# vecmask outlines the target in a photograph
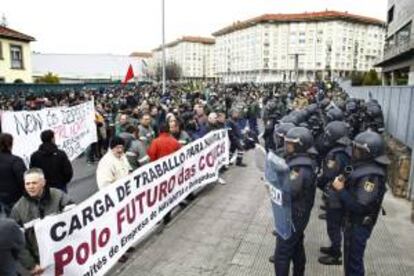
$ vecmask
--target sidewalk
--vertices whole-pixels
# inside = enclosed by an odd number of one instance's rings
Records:
[[[274,269],[268,258],[274,253],[275,239],[272,235],[272,220],[269,200],[259,172],[255,168],[253,156],[251,152],[246,155],[247,168],[232,167],[225,175],[227,185],[211,185],[196,199],[194,203],[178,214],[171,223],[160,233],[151,235],[140,245],[127,263],[112,270],[108,275],[144,275],[165,276],[175,275],[179,276],[194,275],[255,275],[274,275]],[[410,206],[408,202],[394,198],[388,193],[384,204],[388,214],[384,217],[380,217],[367,247],[365,262],[367,275],[414,275],[414,225],[409,222]],[[310,223],[306,231],[305,245],[308,262],[306,268],[306,275],[343,275],[342,266],[325,267],[318,263],[319,247],[328,245],[325,222],[318,219],[320,195],[318,195]]]

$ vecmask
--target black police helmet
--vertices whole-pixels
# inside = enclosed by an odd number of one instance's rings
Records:
[[[329,106],[330,102],[330,100],[326,98],[322,100],[319,104],[320,108],[323,109],[324,109]]]
[[[351,141],[349,138],[349,129],[348,125],[344,122],[340,121],[333,121],[328,124],[325,128],[324,134],[324,138],[326,139],[329,144],[333,145],[336,143],[346,146],[350,145]]]
[[[328,111],[326,117],[327,115],[328,122],[337,121],[342,121],[344,119],[344,115],[342,111],[338,108],[333,108]]]
[[[291,123],[295,125],[296,126],[298,126],[300,123],[300,119],[296,114],[292,114],[292,113],[288,115],[283,117],[280,121],[280,123]]]
[[[383,116],[382,115],[382,111],[380,106],[376,104],[367,104],[366,109],[367,114],[371,117],[374,118]]]
[[[279,147],[283,146],[284,140],[284,138],[289,130],[295,127],[296,126],[292,123],[282,123],[277,125],[276,124],[274,131],[274,141],[277,147]]]
[[[313,115],[313,114],[317,113],[318,109],[318,108],[317,104],[311,104],[309,105],[304,109],[308,111],[309,115]]]
[[[380,164],[386,165],[390,164],[390,160],[388,158],[386,154],[386,147],[385,142],[381,135],[371,130],[368,130],[361,133],[356,136],[353,142],[353,147],[363,152],[358,156],[354,156],[353,152],[353,157],[357,159],[370,159],[375,161]]]
[[[310,130],[304,127],[294,127],[288,131],[285,137],[285,145],[288,143],[292,143],[296,146],[294,152],[297,153],[310,153],[315,154],[317,153],[315,149],[313,148],[314,140]]]

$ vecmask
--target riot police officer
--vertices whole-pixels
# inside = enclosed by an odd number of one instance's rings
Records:
[[[384,130],[384,124],[383,113],[380,105],[375,100],[371,100],[365,103],[364,117],[362,121],[362,129],[365,130],[370,129],[379,133],[382,133]]]
[[[338,175],[345,174],[345,170],[348,166],[350,162],[350,154],[348,148],[351,142],[348,136],[348,126],[345,122],[337,121],[333,121],[326,126],[324,135],[325,147],[329,150],[322,162],[322,174],[317,178],[318,187],[322,189],[326,195],[326,208],[327,232],[331,243],[331,247],[321,247],[320,251],[327,256],[319,257],[319,262],[326,265],[341,265],[342,263],[341,245],[342,239],[343,209],[338,195],[333,189],[331,185],[334,180]]]
[[[350,137],[351,139],[355,138],[356,135],[359,134],[361,118],[360,119],[360,114],[357,102],[357,100],[352,98],[346,102],[345,111],[345,121],[349,124],[350,128]]]
[[[344,115],[342,110],[338,108],[332,108],[328,110],[326,114],[327,123],[334,121],[340,121],[344,120]]]
[[[308,129],[301,127],[294,127],[287,132],[284,143],[286,162],[289,168],[289,175],[291,191],[291,214],[294,231],[290,237],[286,240],[277,234],[277,240],[274,259],[275,272],[277,276],[285,276],[289,275],[290,267],[290,263],[293,262],[293,275],[299,276],[304,275],[306,260],[304,245],[304,231],[308,223],[314,202],[315,190],[315,178],[316,180],[315,170],[316,164],[310,155],[315,153],[313,146],[313,137]]]
[[[265,142],[265,147],[266,151],[273,150],[275,150],[275,146],[273,138],[274,127],[278,120],[279,120],[280,116],[276,109],[276,101],[272,99],[267,102],[263,112],[264,130],[263,138]]]
[[[273,138],[274,136],[275,151],[274,149],[275,154],[281,157],[283,156],[284,152],[284,141],[285,137],[289,130],[295,127],[296,126],[292,123],[281,123],[275,126],[275,128]]]
[[[365,275],[363,257],[367,242],[376,223],[386,189],[387,166],[389,162],[385,152],[385,143],[382,137],[378,133],[368,130],[356,136],[353,142],[352,151],[352,161],[353,171],[347,178],[343,177],[337,177],[332,185],[337,192],[346,211],[346,215],[344,237],[344,263],[345,275]]]
[[[245,148],[243,141],[243,137],[241,129],[239,127],[238,123],[240,116],[240,112],[237,108],[233,108],[230,113],[230,117],[227,121],[226,124],[227,129],[228,127],[228,132],[230,143],[230,155],[232,156],[237,153],[236,162],[236,166],[245,167],[247,166],[243,161],[244,152]]]

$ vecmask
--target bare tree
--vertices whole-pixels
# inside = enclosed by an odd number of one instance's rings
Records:
[[[182,70],[180,66],[180,65],[173,61],[166,63],[166,79],[168,80],[172,80],[176,81],[180,80],[180,79],[182,75]],[[158,64],[156,68],[156,77],[157,81],[161,81],[162,79],[162,65],[160,64]]]

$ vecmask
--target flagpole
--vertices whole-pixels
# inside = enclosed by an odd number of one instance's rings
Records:
[[[162,0],[162,86],[163,96],[166,92],[166,63],[165,44],[165,0]]]

